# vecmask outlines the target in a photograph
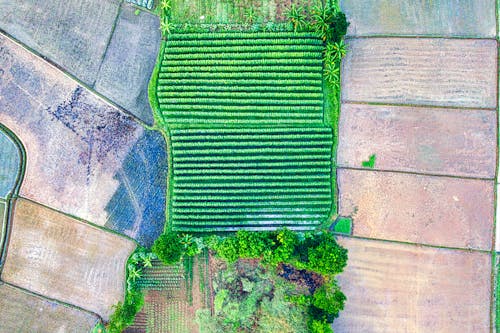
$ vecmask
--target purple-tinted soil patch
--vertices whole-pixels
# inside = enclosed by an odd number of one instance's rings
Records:
[[[129,116],[99,98],[64,75],[58,70],[6,38],[0,35],[0,67],[3,71],[0,78],[0,122],[17,135],[25,148],[27,157],[26,172],[20,195],[63,212],[112,229],[135,238],[147,246],[162,231],[165,218],[166,158],[165,144],[161,134],[147,131]]]

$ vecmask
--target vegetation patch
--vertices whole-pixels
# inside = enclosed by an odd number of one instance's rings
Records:
[[[375,166],[376,160],[376,156],[377,155],[373,154],[369,157],[369,159],[365,161],[362,161],[362,167],[367,168],[373,169]]]
[[[273,232],[252,232],[241,230],[237,232],[235,236],[222,238],[213,236],[207,240],[209,245],[226,263],[219,271],[214,282],[214,317],[209,317],[200,312],[198,317],[201,332],[274,332],[278,330],[286,332],[331,332],[330,324],[343,308],[346,298],[337,285],[335,276],[344,270],[347,260],[347,250],[338,245],[332,235],[326,232],[298,234],[286,229]]]
[[[334,232],[349,235],[353,234],[352,233],[352,218],[346,217],[339,217],[334,224],[333,228]]]

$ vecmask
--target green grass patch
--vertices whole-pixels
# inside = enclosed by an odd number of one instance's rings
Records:
[[[338,217],[334,225],[334,232],[349,235],[353,234],[352,233],[352,219],[348,217]]]
[[[373,169],[375,167],[376,161],[376,155],[374,154],[370,156],[368,160],[364,161],[362,161],[362,167],[367,168]]]

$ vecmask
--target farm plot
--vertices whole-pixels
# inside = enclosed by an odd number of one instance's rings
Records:
[[[380,170],[401,171],[469,177],[494,178],[496,162],[496,113],[491,110],[456,109],[417,107],[387,106],[345,103],[342,106],[342,116],[339,123],[339,131],[338,166],[359,168],[370,155],[376,154],[376,163],[375,168]]]
[[[322,64],[323,41],[309,33],[288,33],[194,33],[172,34],[164,45],[162,61],[157,82],[158,116],[169,134],[172,157],[172,171],[169,184],[172,197],[169,203],[169,217],[172,228],[179,231],[232,231],[242,228],[253,230],[274,229],[284,225],[296,230],[310,230],[327,219],[332,207],[332,128],[324,124]]]
[[[340,238],[338,242],[349,250],[349,264],[343,273],[338,276],[341,287],[347,298],[346,307],[332,325],[335,332],[351,333],[366,332],[410,332],[462,332],[467,333],[490,332],[491,266],[491,254],[487,253],[443,249],[352,238]]]
[[[196,310],[209,308],[209,293],[208,284],[210,280],[208,276],[208,254],[204,254],[194,258],[186,258],[183,265],[180,263],[173,266],[166,266],[157,260],[153,262],[153,267],[145,269],[142,276],[136,283],[145,295],[145,303],[143,309],[137,314],[133,325],[126,329],[125,333],[162,333],[166,332],[183,333],[198,332],[196,321]]]
[[[150,246],[156,237],[162,232],[165,218],[166,145],[161,133],[146,130],[131,118],[64,75],[58,70],[0,34],[0,66],[4,71],[0,85],[0,122],[17,135],[26,149],[27,160],[25,177],[19,195],[96,224],[106,226],[136,239],[146,246]],[[2,158],[0,163],[8,163]]]
[[[357,236],[450,247],[469,248],[491,251],[492,246],[494,210],[492,203],[494,199],[494,181],[417,175],[366,170],[356,170],[338,169],[339,197],[339,215],[353,217],[353,234]]]
[[[12,226],[6,260],[2,273],[2,280],[45,296],[66,302],[96,313],[107,319],[111,312],[111,306],[124,298],[124,282],[116,277],[124,277],[126,260],[135,247],[133,242],[74,219],[47,208],[23,199],[18,199],[15,204]]]
[[[0,333],[27,332],[47,333],[62,332],[90,332],[98,320],[97,316],[84,311],[54,302],[28,293],[22,290],[6,284],[0,284]]]
[[[321,125],[323,120],[322,77],[322,41],[308,33],[226,33],[208,34],[173,34],[166,43],[162,65],[158,80],[158,99],[162,118],[170,127],[185,124],[211,124],[220,126],[237,125],[242,124],[246,126],[276,124],[284,125],[307,124]]]
[[[332,131],[328,128],[298,128],[220,129],[181,129],[172,130],[173,179],[172,222],[174,230],[185,231],[229,231],[244,227],[248,229],[274,229],[284,226],[300,230],[313,228],[327,218],[332,205],[331,169]]]
[[[172,2],[172,18],[177,23],[221,23],[247,23],[282,22],[287,21],[286,14],[292,3],[309,8],[322,2],[319,0],[235,0],[231,1],[221,0],[177,0]],[[249,12],[254,13],[255,19],[249,21]]]
[[[368,102],[390,104],[423,105],[454,107],[484,108],[495,109],[497,105],[497,44],[495,40],[448,39],[429,38],[355,38],[347,40],[348,51],[342,63],[342,100],[348,102]]]
[[[348,35],[361,36],[386,35],[426,35],[445,36],[482,37],[495,38],[496,32],[495,1],[489,0],[459,0],[417,1],[395,0],[340,0],[341,6],[351,23],[349,28]]]

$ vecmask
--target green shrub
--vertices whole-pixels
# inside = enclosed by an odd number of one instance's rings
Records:
[[[320,241],[318,245],[308,248],[308,257],[307,268],[316,272],[327,275],[334,275],[343,271],[347,263],[347,250],[339,245],[335,240],[333,235],[324,231],[318,238]]]
[[[312,333],[333,333],[333,331],[329,323],[328,323],[324,320],[310,320],[308,324],[309,331]]]
[[[158,238],[153,244],[152,251],[163,263],[168,265],[173,264],[179,261],[183,253],[183,246],[177,233],[173,232],[166,232],[161,235]]]
[[[334,283],[330,283],[324,285],[317,289],[313,295],[312,301],[312,305],[317,308],[325,312],[326,316],[330,317],[333,316],[334,318],[338,316],[339,312],[344,309],[344,304],[346,300],[346,296],[342,293],[339,287]]]

